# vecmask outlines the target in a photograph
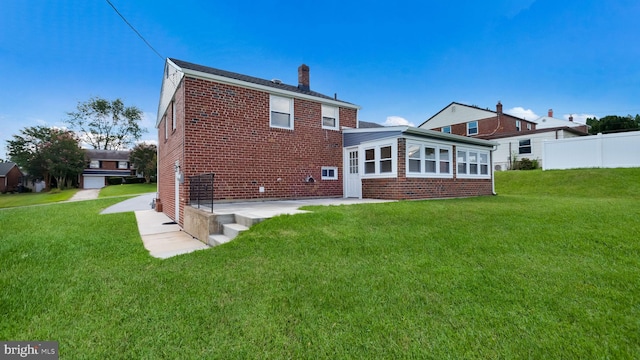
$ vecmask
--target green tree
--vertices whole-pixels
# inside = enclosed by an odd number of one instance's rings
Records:
[[[146,183],[150,183],[151,177],[157,173],[157,147],[153,144],[146,144],[142,143],[137,145],[131,150],[129,160],[136,169],[144,175]]]
[[[609,115],[602,118],[587,118],[586,123],[590,126],[589,133],[594,134],[611,132],[630,131],[638,130],[640,127],[640,115],[632,116],[630,115],[624,116]]]
[[[43,179],[48,190],[50,182],[50,175],[44,151],[45,144],[51,139],[53,133],[61,130],[39,126],[34,127],[29,127],[22,129],[18,135],[13,135],[13,139],[7,141],[7,152],[9,159],[25,171],[32,180],[37,179]]]
[[[124,103],[119,99],[112,101],[106,100],[99,97],[95,97],[85,102],[78,103],[77,111],[68,113],[68,118],[66,122],[71,129],[78,131],[81,140],[95,149],[112,150],[121,150],[127,147],[135,141],[140,139],[141,135],[146,131],[138,125],[142,118],[142,111],[134,106],[125,107]]]
[[[85,157],[85,151],[79,147],[79,138],[78,140],[72,131],[57,131],[52,133],[51,138],[43,145],[43,155],[49,172],[56,180],[57,186],[60,190],[71,186],[72,181],[83,171],[86,162]]]

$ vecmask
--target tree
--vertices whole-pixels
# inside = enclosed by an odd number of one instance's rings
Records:
[[[98,97],[94,97],[87,101],[78,104],[76,112],[69,112],[66,122],[71,129],[78,131],[82,141],[96,149],[111,150],[120,150],[125,148],[136,140],[140,140],[141,134],[147,130],[141,128],[138,123],[142,120],[142,111],[134,106],[126,107],[120,99],[109,101]]]
[[[633,117],[629,115],[625,117],[612,115],[608,115],[600,119],[595,118],[587,118],[586,124],[590,126],[589,133],[594,134],[611,132],[630,131],[637,130],[640,126],[640,114]]]
[[[52,134],[59,130],[54,129],[41,126],[29,127],[21,130],[19,135],[13,135],[13,140],[8,140],[7,148],[9,159],[25,171],[31,179],[43,179],[48,189],[50,182],[50,177],[44,151],[45,144],[51,139]]]
[[[142,143],[137,145],[131,150],[129,160],[136,169],[144,175],[146,183],[150,183],[151,179],[151,176],[157,174],[157,149],[156,145],[152,144],[146,144]]]
[[[71,131],[59,131],[53,132],[49,140],[43,145],[43,155],[49,172],[56,180],[57,188],[62,189],[66,187],[70,187],[72,180],[77,178],[84,168],[86,163],[84,150],[80,148],[79,141]]]

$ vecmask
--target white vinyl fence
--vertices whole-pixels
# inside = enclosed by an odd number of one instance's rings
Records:
[[[640,167],[640,131],[628,132],[590,136],[544,141],[542,157],[543,170],[558,169],[587,168]]]

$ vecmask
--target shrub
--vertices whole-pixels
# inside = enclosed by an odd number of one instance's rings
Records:
[[[108,185],[119,185],[123,183],[123,178],[121,177],[110,177],[106,179],[108,180],[107,181]]]
[[[527,158],[523,158],[518,161],[517,161],[515,169],[518,170],[533,170],[537,168],[538,166],[538,161],[536,160],[531,160]]]

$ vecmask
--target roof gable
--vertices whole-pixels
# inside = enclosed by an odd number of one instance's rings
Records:
[[[0,176],[5,176],[10,172],[13,167],[17,167],[17,164],[13,162],[0,162]]]
[[[445,126],[493,117],[497,114],[496,112],[488,109],[483,109],[476,106],[472,106],[455,102],[452,102],[444,108],[421,124],[418,128],[431,129],[438,128]]]

